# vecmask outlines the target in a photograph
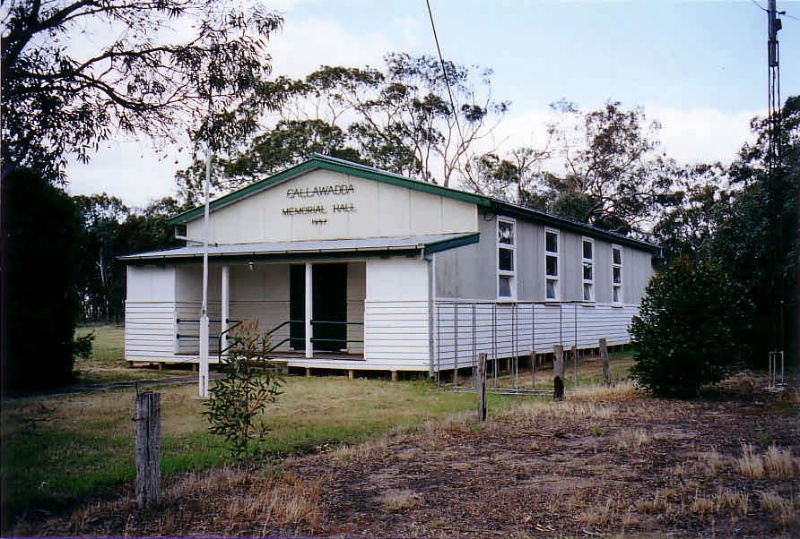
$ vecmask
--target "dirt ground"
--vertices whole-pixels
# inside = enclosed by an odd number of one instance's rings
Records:
[[[796,391],[774,392],[755,387],[748,379],[689,403],[649,399],[624,384],[615,390],[577,393],[558,403],[524,396],[511,410],[493,415],[484,424],[469,416],[423,426],[414,433],[399,433],[356,447],[331,448],[321,445],[314,453],[286,460],[267,469],[228,469],[171,478],[165,485],[162,506],[143,512],[136,508],[131,491],[121,499],[94,502],[66,515],[20,525],[15,534],[56,535],[189,535],[414,538],[505,537],[683,537],[734,538],[800,537],[800,400]]]

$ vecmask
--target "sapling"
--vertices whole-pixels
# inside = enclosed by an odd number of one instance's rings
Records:
[[[226,356],[222,360],[221,366],[224,376],[216,381],[211,389],[203,413],[210,423],[209,432],[224,437],[229,449],[230,456],[235,460],[244,461],[262,460],[267,456],[262,446],[269,429],[265,421],[265,412],[269,404],[274,403],[283,392],[283,381],[271,367],[268,360],[270,334],[258,331],[258,321],[242,323],[231,336],[231,345]]]

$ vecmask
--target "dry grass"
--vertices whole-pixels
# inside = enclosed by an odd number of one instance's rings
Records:
[[[635,506],[638,512],[646,514],[666,514],[677,496],[677,492],[671,489],[659,489],[653,494],[653,498],[638,501]]]
[[[793,457],[790,450],[783,449],[771,444],[764,454],[757,453],[756,448],[751,444],[742,444],[742,456],[737,461],[738,470],[743,476],[754,479],[769,477],[775,479],[790,479],[795,478],[800,470],[800,460]]]
[[[763,478],[765,474],[764,460],[762,456],[756,452],[755,447],[751,444],[742,444],[742,455],[737,461],[738,471],[744,476],[748,478],[757,479]]]
[[[796,528],[800,523],[800,496],[793,494],[788,497],[784,497],[774,491],[763,491],[758,494],[759,501],[762,508],[769,513],[776,525],[783,529],[787,529]]]
[[[380,395],[398,390],[389,384],[342,380],[332,377],[316,388],[298,388],[292,406],[275,407],[276,437],[293,420],[302,424],[310,417],[324,417],[325,426],[372,421],[384,414],[382,407],[398,406],[397,416],[408,419],[406,408],[428,408],[427,413],[401,425],[387,427],[363,441],[326,439],[330,430],[310,441],[304,455],[286,458],[264,469],[224,468],[218,471],[167,474],[162,505],[157,511],[139,512],[129,495],[114,502],[86,505],[58,524],[28,529],[32,535],[251,535],[415,537],[580,537],[584,536],[629,537],[683,536],[724,537],[788,537],[797,529],[800,506],[796,485],[798,475],[797,446],[731,446],[731,441],[752,439],[752,404],[748,401],[740,415],[735,403],[665,401],[640,397],[633,386],[580,388],[561,403],[534,397],[499,398],[486,423],[475,420],[474,395],[437,391],[437,397],[467,400],[467,406],[433,414],[430,405],[447,407],[429,396],[423,386],[398,384],[407,390],[399,402]],[[759,420],[770,439],[796,439],[797,426],[773,415]],[[187,396],[183,406],[195,402]]]
[[[700,516],[711,516],[716,517],[727,516],[731,522],[736,522],[743,517],[747,516],[750,510],[750,501],[747,493],[739,490],[720,487],[713,495],[701,495],[698,489],[696,490],[694,499],[690,508],[693,513]]]
[[[777,446],[771,445],[764,455],[764,464],[767,472],[770,477],[778,479],[790,479],[796,477],[800,468],[800,460],[793,458],[790,450],[778,448]]]
[[[601,384],[580,386],[569,394],[569,400],[598,401],[606,402],[611,401],[627,401],[639,399],[642,395],[641,391],[632,380],[625,379],[610,386],[606,386]]]
[[[701,515],[705,515],[713,512],[715,508],[715,504],[713,499],[705,497],[700,495],[699,491],[696,490],[694,499],[691,506],[691,511],[696,514]]]
[[[126,496],[114,501],[93,503],[80,508],[73,513],[68,530],[57,530],[61,533],[82,535],[87,533],[91,524],[112,514],[125,520],[125,535],[183,535],[207,529],[222,531],[232,531],[241,527],[301,525],[314,529],[321,519],[319,482],[298,479],[292,474],[265,475],[255,471],[236,468],[223,468],[212,472],[190,473],[166,485],[162,493],[162,499],[166,505],[155,519],[142,519],[132,496]],[[203,514],[203,521],[198,521],[197,513]]]
[[[719,511],[728,510],[732,520],[748,515],[750,508],[750,500],[749,496],[746,492],[734,489],[729,489],[720,487],[716,496],[716,505]]]
[[[614,440],[615,447],[622,449],[634,449],[650,443],[654,438],[646,429],[638,428],[624,428],[615,433]]]
[[[382,494],[378,500],[385,512],[393,513],[402,512],[417,507],[420,503],[420,498],[419,494],[411,490],[405,489],[389,489]]]
[[[715,478],[719,473],[726,463],[726,459],[718,450],[715,446],[712,446],[710,450],[706,452],[699,453],[697,457],[698,459],[698,464],[707,478]]]
[[[608,528],[615,528],[619,527],[623,530],[629,527],[632,520],[631,509],[621,500],[608,496],[605,500],[597,504],[591,505],[575,517],[577,521],[588,526]]]

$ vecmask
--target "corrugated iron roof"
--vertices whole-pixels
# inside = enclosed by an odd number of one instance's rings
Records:
[[[401,237],[389,237],[281,242],[230,244],[208,244],[209,258],[241,258],[254,257],[263,258],[287,256],[295,257],[321,255],[375,254],[411,251],[439,252],[479,241],[479,233],[463,233],[459,234],[444,234]],[[118,257],[125,262],[192,259],[203,257],[203,245],[193,245],[173,249],[141,253]]]

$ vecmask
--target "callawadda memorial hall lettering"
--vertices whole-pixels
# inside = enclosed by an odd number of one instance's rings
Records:
[[[310,187],[290,188],[287,191],[287,198],[310,198],[328,195],[346,195],[354,193],[355,189],[352,184],[335,184],[331,185]]]
[[[333,184],[328,185],[309,187],[292,187],[287,190],[287,199],[306,199],[321,198],[329,196],[341,196],[353,194],[356,190],[352,184]],[[340,202],[334,203],[328,207],[318,201],[304,200],[308,204],[303,206],[287,207],[282,209],[282,214],[286,216],[307,215],[322,215],[330,213],[352,213],[356,211],[356,207],[353,203],[345,202]],[[322,224],[327,223],[327,219],[314,219],[313,224]]]

